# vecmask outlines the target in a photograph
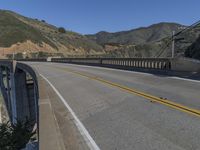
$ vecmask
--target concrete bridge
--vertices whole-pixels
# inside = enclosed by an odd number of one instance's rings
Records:
[[[0,61],[0,85],[2,94],[5,101],[6,107],[8,111],[9,119],[10,119],[12,123],[16,123],[18,121],[24,121],[27,119],[33,121],[33,125],[37,122],[38,116],[37,118],[38,106],[38,97],[39,99],[38,84],[36,74],[30,66],[20,63],[9,61]]]
[[[198,139],[200,138],[200,132],[199,128],[200,118],[200,107],[199,95],[200,81],[191,79],[193,78],[199,79],[200,61],[183,58],[176,59],[162,58],[158,59],[148,58],[136,58],[126,59],[118,58],[114,59],[108,58],[53,58],[51,59],[37,59],[12,61],[4,60],[0,60],[0,84],[2,92],[11,122],[14,123],[21,120],[29,119],[33,121],[32,128],[37,127],[38,134],[39,148],[51,150],[60,149],[146,149],[199,149]]]

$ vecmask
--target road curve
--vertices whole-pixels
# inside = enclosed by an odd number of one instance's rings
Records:
[[[177,78],[162,76],[158,76],[149,74],[111,69],[95,67],[83,66],[67,64],[51,63],[35,63],[28,63],[37,69],[37,71],[49,80],[67,102],[84,126],[100,149],[105,150],[189,150],[200,150],[200,115],[197,115],[200,111],[200,95],[199,93],[200,85],[199,81],[184,80]],[[175,106],[182,106],[185,108],[196,112],[196,114],[178,107]],[[152,99],[141,95],[144,94],[154,97]],[[174,107],[166,104],[166,101],[175,105]]]

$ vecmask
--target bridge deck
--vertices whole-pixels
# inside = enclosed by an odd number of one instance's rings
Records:
[[[98,146],[102,149],[122,149],[126,150],[139,149],[141,150],[146,149],[159,149],[166,150],[171,149],[175,150],[192,149],[200,149],[199,143],[200,135],[200,115],[198,115],[200,108],[199,94],[200,82],[198,81],[183,80],[178,78],[131,72],[109,69],[65,64],[47,63],[29,63],[33,66],[37,68],[38,72],[45,76],[59,92],[64,98],[76,114]],[[191,112],[177,106],[182,106],[187,109],[194,110],[197,114]],[[175,102],[175,106],[167,105],[164,101],[174,104]],[[151,100],[147,95],[154,96]],[[162,102],[154,99],[161,98]],[[137,93],[139,90],[140,94]]]

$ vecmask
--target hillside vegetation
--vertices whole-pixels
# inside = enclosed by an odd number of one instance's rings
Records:
[[[189,46],[185,52],[186,57],[188,57],[198,59],[200,60],[200,35],[199,38],[190,46]]]
[[[172,41],[172,31],[178,32],[188,27],[186,26],[175,23],[158,23],[147,27],[143,27],[127,31],[118,32],[114,33],[102,32],[92,35],[87,35],[88,38],[103,46],[104,46],[107,55],[113,57],[171,57]],[[177,57],[182,56],[197,58],[199,52],[197,44],[197,39],[200,34],[200,28],[198,25],[197,27],[187,30],[176,37],[175,46],[175,53]]]
[[[59,28],[52,25],[48,24],[43,20],[41,21],[37,19],[33,19],[25,17],[10,11],[0,10],[0,49],[4,48],[4,53],[12,53],[13,51],[18,52],[32,52],[43,51],[53,53],[62,53],[65,55],[69,54],[72,55],[80,55],[104,53],[102,47],[89,39],[83,35],[70,31],[60,32]]]
[[[92,35],[87,35],[88,38],[105,47],[105,52],[106,50],[107,55],[114,57],[156,57],[160,51],[170,39],[172,35],[172,31],[178,32],[180,29],[184,27],[184,26],[179,24],[173,23],[166,23],[162,22],[164,23],[160,23],[152,25],[148,27],[142,27],[140,28],[127,31],[117,32],[116,33],[100,32],[96,34]],[[167,48],[165,52],[160,55],[160,57],[168,57],[170,54],[169,49],[171,48]],[[115,48],[111,47],[115,44]]]
[[[159,40],[165,37],[170,36],[172,35],[172,31],[178,31],[181,26],[182,28],[182,25],[174,23],[158,23],[160,24],[155,24],[148,27],[143,27],[136,29],[131,30],[129,31],[125,31],[113,33],[104,32],[100,32],[96,34],[92,35],[87,35],[88,38],[95,41],[99,44],[113,43],[126,44],[140,44],[154,42]]]
[[[31,57],[32,58],[45,58],[49,56],[72,57],[171,57],[172,31],[178,32],[187,27],[176,23],[170,23],[164,22],[152,25],[147,27],[143,27],[131,30],[112,33],[102,31],[96,34],[90,35],[82,35],[78,33],[70,31],[62,27],[57,27],[49,24],[44,20],[35,19],[22,16],[12,11],[0,10],[0,58],[11,57],[13,52],[15,53],[17,58]],[[199,59],[199,43],[200,27],[198,27],[181,34],[177,37],[184,40],[176,40],[175,45],[176,56],[185,56]]]

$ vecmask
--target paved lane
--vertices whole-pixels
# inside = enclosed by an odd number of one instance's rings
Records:
[[[95,78],[99,77],[109,81],[156,96],[166,98],[185,106],[199,110],[200,108],[200,97],[199,95],[200,83],[164,77],[138,73],[100,68],[63,64],[37,63],[32,63],[31,65],[37,68],[38,72],[44,75],[57,89],[65,99],[89,132],[92,137],[101,149],[110,150],[122,149],[125,150],[133,149],[140,150],[167,150],[171,149],[176,150],[196,150],[200,149],[199,141],[200,137],[200,117],[195,116],[190,114],[167,106],[159,103],[151,102],[143,97],[133,94],[127,92],[118,88],[96,81]],[[69,71],[70,70],[77,71],[88,76],[92,76],[94,78],[87,78]]]

